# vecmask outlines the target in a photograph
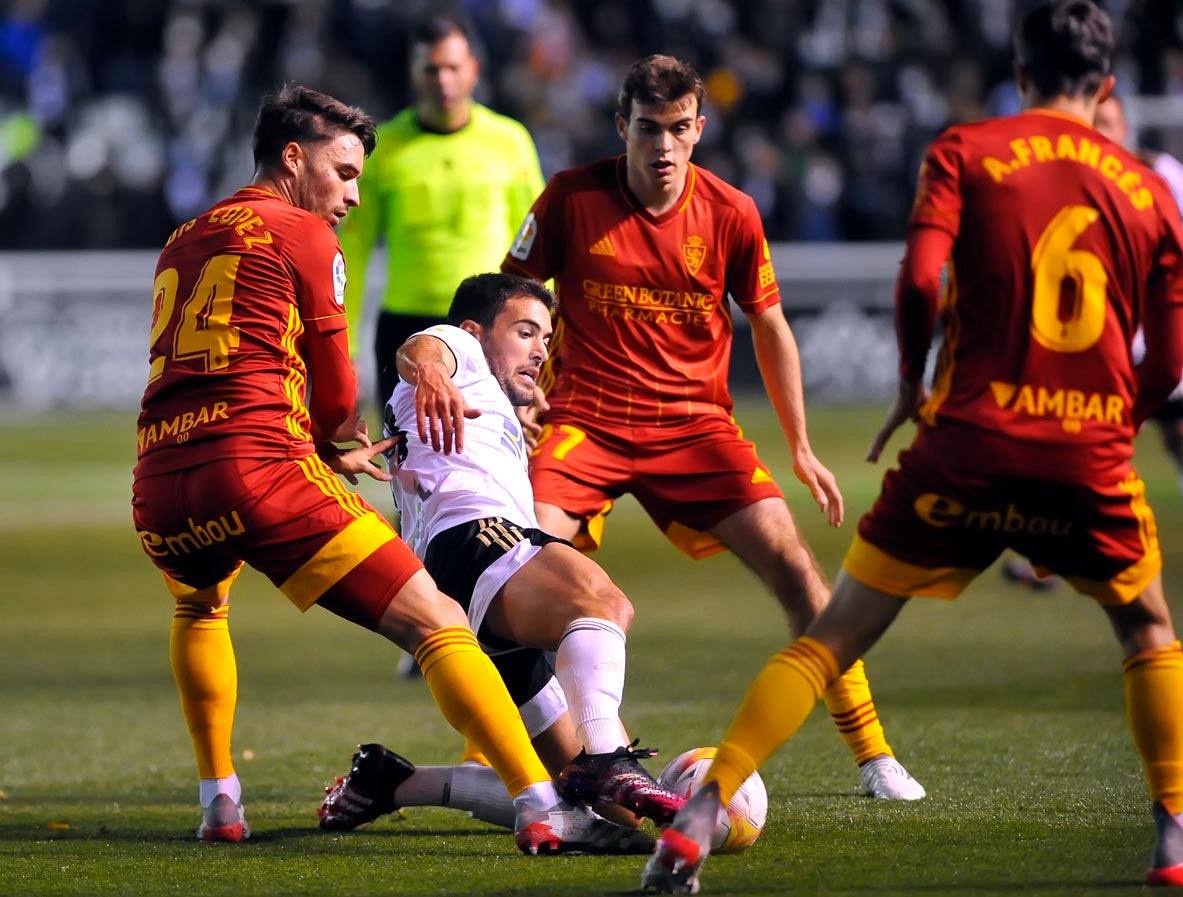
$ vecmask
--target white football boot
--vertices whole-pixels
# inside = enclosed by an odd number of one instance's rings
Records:
[[[926,795],[926,791],[893,756],[882,754],[863,763],[859,768],[862,788],[868,796],[877,799],[909,801],[923,799]]]

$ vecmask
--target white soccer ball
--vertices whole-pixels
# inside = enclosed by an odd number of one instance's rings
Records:
[[[713,853],[738,853],[751,846],[760,836],[767,818],[768,798],[765,786],[758,772],[753,772],[731,799],[717,823],[711,849]],[[661,772],[657,780],[683,797],[689,798],[701,783],[716,752],[716,747],[701,747],[686,751],[673,759]]]

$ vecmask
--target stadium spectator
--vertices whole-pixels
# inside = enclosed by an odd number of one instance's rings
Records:
[[[893,433],[909,419],[919,419],[917,438],[885,476],[879,498],[861,522],[830,600],[802,637],[769,661],[749,688],[701,788],[679,813],[645,868],[643,884],[674,893],[690,893],[709,848],[717,811],[757,767],[805,721],[826,686],[877,642],[912,595],[953,599],[1008,546],[1063,576],[1105,610],[1122,650],[1127,716],[1148,782],[1156,837],[1146,883],[1183,887],[1183,655],[1164,595],[1159,544],[1143,484],[1130,464],[1136,428],[1175,387],[1183,369],[1183,223],[1169,190],[1132,154],[1092,130],[1095,109],[1113,90],[1111,20],[1089,0],[1051,0],[1024,16],[1014,38],[1022,114],[948,129],[928,151],[897,284],[900,380],[898,396],[868,455],[876,461]],[[939,304],[944,318],[944,337],[931,397],[921,383]],[[1135,370],[1130,346],[1139,323],[1144,323],[1148,350]],[[938,303],[940,272],[951,260],[950,300]]]
[[[689,59],[705,76],[709,116],[729,124],[706,135],[701,164],[756,197],[771,239],[893,239],[901,230],[923,148],[947,124],[975,120],[1011,94],[1007,33],[1016,0],[937,0],[786,3],[782,0],[667,2],[646,0],[465,2],[485,48],[481,101],[522,121],[534,136],[545,175],[599,158],[612,150],[610,136],[594,125],[613,108],[615,87],[629,62],[653,51]],[[240,164],[241,140],[264,86],[288,79],[312,84],[388,117],[411,100],[403,48],[412,21],[435,5],[423,0],[341,0],[300,3],[191,0],[166,2],[15,0],[0,9],[0,148],[13,138],[18,153],[0,152],[0,246],[47,248],[149,246],[251,176]],[[1178,94],[1183,22],[1164,2],[1119,2],[1122,40],[1114,64],[1133,94]],[[1161,148],[1183,156],[1183,131]],[[36,135],[36,152],[19,151]]]
[[[358,203],[357,180],[375,141],[374,123],[361,111],[315,91],[293,85],[267,97],[259,111],[253,142],[256,173],[251,183],[172,233],[157,263],[148,383],[138,423],[139,452],[133,487],[133,516],[145,552],[160,570],[175,601],[169,654],[199,768],[202,840],[238,842],[249,836],[231,753],[231,736],[237,696],[236,662],[228,626],[229,592],[245,561],[263,573],[302,611],[318,606],[382,635],[415,655],[445,718],[484,752],[516,801],[516,844],[528,854],[584,846],[601,822],[584,809],[560,802],[549,774],[538,758],[503,682],[478,644],[460,605],[438,591],[422,565],[385,519],[333,476],[391,478],[369,461],[392,441],[371,442],[356,412],[357,384],[348,356],[344,308],[345,264],[332,228]],[[355,441],[360,447],[341,451],[334,443]]]
[[[814,454],[808,442],[797,345],[788,326],[761,221],[752,199],[689,161],[704,128],[702,81],[690,65],[661,54],[634,63],[623,79],[614,123],[626,153],[556,175],[530,211],[502,267],[539,280],[554,279],[561,300],[550,369],[542,384],[548,404],[530,466],[539,526],[590,551],[599,546],[606,516],[622,494],[633,494],[674,545],[695,560],[729,548],[779,600],[794,632],[802,632],[827,599],[827,587],[778,487],[733,419],[728,379],[732,326],[728,295],[739,305],[750,325],[761,375],[784,432],[797,476],[835,527],[843,521],[843,500],[833,476]],[[875,798],[911,800],[924,797],[924,790],[894,758],[878,718],[862,664],[857,662],[827,694],[827,705],[860,770],[862,787]]]
[[[529,134],[520,124],[473,101],[480,68],[471,46],[472,30],[461,15],[436,12],[412,25],[409,57],[415,102],[378,129],[378,145],[360,187],[361,205],[342,226],[339,239],[352,273],[345,297],[351,332],[356,337],[365,298],[366,272],[372,250],[381,239],[385,244],[386,280],[374,345],[377,376],[377,408],[384,408],[398,380],[394,354],[410,335],[445,320],[456,286],[468,275],[495,269],[530,206],[544,186],[537,156]]]

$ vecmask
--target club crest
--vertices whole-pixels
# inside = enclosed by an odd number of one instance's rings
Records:
[[[692,276],[697,275],[705,259],[706,249],[704,239],[697,235],[691,235],[682,246],[683,259],[687,269]]]

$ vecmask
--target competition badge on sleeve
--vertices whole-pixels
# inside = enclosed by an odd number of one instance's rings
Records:
[[[335,256],[333,263],[333,271],[334,293],[336,301],[338,305],[344,305],[345,298],[346,284],[345,260],[339,251]]]
[[[510,255],[516,259],[524,261],[528,259],[538,232],[538,227],[534,213],[530,212],[526,217],[515,238],[510,250]]]

